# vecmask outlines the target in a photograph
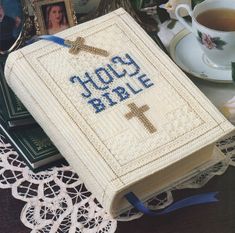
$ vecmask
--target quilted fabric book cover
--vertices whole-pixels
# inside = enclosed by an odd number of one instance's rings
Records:
[[[111,13],[96,19],[61,32],[57,35],[65,40],[74,41],[79,37],[80,42],[88,46],[93,46],[106,52],[102,54],[95,54],[84,46],[76,55],[69,53],[69,49],[52,42],[40,41],[19,50],[10,54],[6,64],[5,75],[10,86],[49,136],[61,153],[65,157],[106,210],[113,216],[117,216],[120,212],[131,207],[123,197],[127,192],[132,191],[143,200],[153,195],[174,181],[184,176],[193,169],[210,160],[213,153],[214,142],[231,131],[233,127],[192,83],[176,65],[171,61],[145,32],[122,8]]]

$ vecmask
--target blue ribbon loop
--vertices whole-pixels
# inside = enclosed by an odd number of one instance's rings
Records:
[[[51,35],[41,35],[43,36],[39,36],[38,39],[42,39],[50,41],[63,46],[66,47],[71,47],[63,42],[65,42],[66,41],[62,38],[57,36]]]
[[[157,210],[158,211],[151,210],[144,206],[143,202],[141,202],[139,198],[132,192],[130,192],[125,195],[125,196],[129,203],[131,203],[135,209],[136,208],[139,211],[145,214],[152,216],[158,216],[162,215],[167,214],[174,211],[182,208],[200,204],[204,204],[216,202],[219,200],[214,196],[219,192],[213,192],[195,195],[181,200],[174,203],[168,207],[161,211]]]
[[[28,44],[30,44],[34,42],[42,39],[45,40],[53,42],[62,46],[67,47],[69,48],[70,46],[66,44],[65,45],[65,40],[62,38],[57,36],[51,35],[43,35],[36,37],[31,40],[27,41]]]

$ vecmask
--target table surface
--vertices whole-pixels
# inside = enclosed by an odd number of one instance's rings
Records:
[[[197,189],[179,190],[173,193],[176,201],[179,198],[204,192],[218,191],[219,202],[212,204],[190,207],[159,217],[151,217],[145,216],[130,222],[118,222],[116,233],[124,233],[128,232],[141,233],[159,233],[157,232],[166,233],[235,233],[235,168],[230,166],[224,175],[215,177],[211,180],[201,189]],[[20,213],[25,203],[13,198],[10,189],[0,189],[0,206],[1,210],[0,215],[0,233],[29,233],[30,229],[26,228],[20,221]]]

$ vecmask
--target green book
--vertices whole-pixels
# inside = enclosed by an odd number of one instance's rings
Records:
[[[30,114],[19,99],[9,87],[6,82],[4,75],[4,69],[5,59],[1,59],[0,64],[0,112],[2,115],[9,128],[12,128],[36,123],[32,116]]]
[[[19,128],[12,130],[8,130],[7,126],[3,118],[0,113],[0,135],[2,135],[9,139],[11,143],[19,154],[21,155],[29,167],[34,171],[38,171],[44,168],[55,164],[55,161],[59,161],[63,158],[51,141],[44,132],[41,127],[37,125],[24,127],[25,128]]]

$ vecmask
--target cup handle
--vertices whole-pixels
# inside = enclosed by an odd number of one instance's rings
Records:
[[[177,6],[175,10],[175,14],[176,16],[179,21],[180,22],[191,32],[193,32],[191,24],[184,19],[180,14],[180,9],[184,8],[188,13],[191,17],[192,18],[193,13],[190,7],[188,6],[190,5],[185,4],[181,4]]]

